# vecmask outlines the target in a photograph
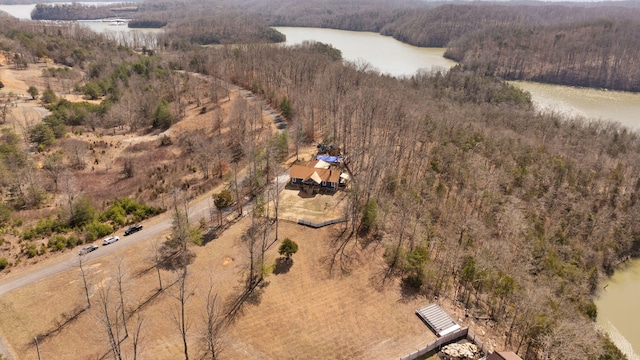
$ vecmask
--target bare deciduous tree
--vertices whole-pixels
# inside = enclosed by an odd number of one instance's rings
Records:
[[[178,309],[172,313],[172,318],[181,336],[185,360],[189,360],[188,341],[187,336],[191,325],[187,314],[186,305],[191,297],[192,291],[186,288],[187,276],[186,266],[176,273],[177,277],[176,282],[178,286],[177,293],[171,294],[178,302]]]
[[[98,320],[102,326],[107,335],[107,339],[112,353],[115,360],[122,360],[123,356],[122,354],[120,334],[122,326],[122,321],[125,319],[120,315],[122,314],[121,307],[118,301],[114,301],[110,298],[111,289],[109,284],[105,285],[101,285],[97,291],[98,295],[99,311]]]
[[[218,305],[217,299],[218,295],[213,292],[213,284],[209,286],[205,307],[205,313],[203,317],[203,322],[204,328],[201,334],[204,344],[205,351],[204,356],[214,360],[219,352],[220,343],[219,339],[222,328],[224,324]]]
[[[161,245],[158,240],[151,243],[151,260],[153,264],[156,269],[159,285],[159,291],[163,291],[162,276],[161,277],[162,258]]]
[[[89,292],[89,286],[87,280],[87,275],[86,270],[83,265],[85,255],[80,255],[78,258],[79,269],[81,274],[82,279],[86,298],[87,304],[87,308],[91,308],[91,302]]]
[[[116,280],[118,289],[119,299],[120,303],[119,306],[121,313],[122,320],[123,326],[125,333],[125,339],[129,336],[127,325],[127,318],[125,310],[125,305],[123,284],[124,284],[123,277],[124,279],[123,264],[123,258],[118,261],[116,272]]]

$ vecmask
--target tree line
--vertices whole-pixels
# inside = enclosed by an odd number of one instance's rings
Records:
[[[31,20],[62,20],[66,21],[77,20],[94,20],[112,17],[120,17],[136,11],[136,6],[130,7],[127,12],[118,11],[123,8],[123,4],[106,6],[76,3],[60,4],[56,4],[38,3],[32,11],[31,16]]]
[[[182,3],[142,4],[140,6],[126,7],[122,4],[102,6],[74,3],[72,4],[37,4],[31,15],[33,20],[83,20],[102,19],[116,16],[133,18],[127,25],[133,28],[154,28],[165,27],[165,32],[158,36],[157,41],[172,43],[174,47],[179,47],[185,42],[204,45],[245,43],[254,42],[284,42],[284,35],[269,27],[261,18],[247,14],[241,10],[220,12],[208,6],[204,9],[191,4]]]

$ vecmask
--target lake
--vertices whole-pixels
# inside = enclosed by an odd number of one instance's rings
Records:
[[[432,70],[440,69],[445,70],[457,64],[443,57],[445,48],[421,48],[405,44],[390,37],[371,32],[357,32],[329,29],[307,28],[273,27],[287,36],[285,45],[292,45],[299,44],[305,41],[313,40],[329,44],[341,51],[344,59],[355,63],[365,62],[370,64],[382,73],[397,76],[410,76],[416,73],[419,69]]]
[[[442,57],[445,48],[421,48],[402,43],[392,38],[375,33],[315,28],[291,27],[274,27],[287,36],[286,45],[292,45],[311,40],[327,43],[342,51],[345,60],[357,63],[366,62],[383,73],[395,76],[410,76],[420,69],[434,69],[449,68],[457,63]],[[620,122],[623,125],[635,130],[640,129],[640,94],[634,93],[602,90],[516,81],[511,83],[531,93],[534,104],[540,111],[555,111],[566,115]]]

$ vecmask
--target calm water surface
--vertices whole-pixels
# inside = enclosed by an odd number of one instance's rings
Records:
[[[635,259],[627,262],[624,267],[615,273],[603,286],[600,291],[599,297],[595,299],[595,303],[598,309],[598,315],[597,322],[600,327],[607,332],[616,345],[628,356],[630,360],[640,360],[640,330],[638,325],[640,322],[640,316],[638,310],[638,291],[640,284],[640,259]]]
[[[636,93],[572,87],[520,81],[509,82],[531,93],[534,104],[539,110],[553,111],[568,115],[574,115],[588,118],[619,122],[623,125],[636,130],[640,129],[640,94]]]
[[[436,69],[449,68],[457,63],[442,57],[445,48],[421,48],[404,44],[390,37],[386,37],[379,34],[316,28],[284,27],[275,28],[287,36],[286,44],[298,44],[306,40],[314,40],[329,44],[342,51],[344,59],[353,62],[367,62],[384,73],[396,76],[410,76],[420,69]],[[532,99],[537,108],[544,111],[551,110],[571,116],[581,116],[586,118],[616,121],[634,130],[640,130],[640,94],[534,83],[517,81],[512,84],[532,93]]]
[[[285,45],[293,45],[312,40],[329,44],[342,51],[343,59],[356,63],[368,63],[383,73],[395,76],[411,76],[421,69],[431,70],[438,69],[448,69],[456,64],[455,62],[444,58],[445,48],[420,48],[402,43],[390,37],[370,32],[358,32],[328,29],[291,27],[274,27],[287,37]]]
[[[35,4],[21,5],[6,5],[0,4],[0,11],[3,11],[16,18],[21,19],[27,19],[27,20],[31,19],[31,11],[35,8]]]

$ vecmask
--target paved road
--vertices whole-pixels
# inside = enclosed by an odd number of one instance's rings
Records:
[[[168,231],[171,226],[171,218],[166,214],[161,214],[162,219],[158,222],[150,226],[143,222],[144,227],[142,231],[133,234],[125,237],[122,230],[115,233],[120,237],[120,241],[114,243],[107,246],[101,246],[102,238],[94,244],[100,247],[95,251],[82,256],[83,262],[89,262],[95,259],[105,256],[125,247],[139,242],[145,239],[153,238],[157,238],[164,232]],[[74,268],[78,268],[80,256],[78,254],[80,247],[67,254],[58,262],[45,267],[40,268],[21,276],[5,281],[0,282],[0,296],[18,288],[31,284],[48,277]]]
[[[128,236],[124,236],[122,229],[117,234],[121,240],[107,246],[100,246],[102,240],[95,242],[100,248],[81,257],[84,263],[106,256],[118,250],[144,240],[156,238],[164,239],[166,233],[170,230],[172,221],[170,212],[166,212],[151,220],[143,222],[143,230]],[[18,277],[5,281],[0,281],[0,296],[10,292],[21,287],[29,285],[57,274],[75,268],[79,268],[79,262],[80,258],[79,254],[80,246],[73,251],[67,254],[57,262],[48,266],[42,267]],[[208,197],[204,197],[194,202],[190,207],[190,220],[195,220],[197,213],[208,209]],[[0,353],[10,360],[14,360],[8,348],[0,337]]]
[[[101,247],[93,252],[83,256],[83,261],[88,262],[112,253],[118,250],[146,239],[155,238],[164,239],[164,234],[170,230],[172,221],[170,211],[150,221],[141,223],[145,226],[143,230],[128,236],[119,233],[115,234],[121,237],[119,242],[106,246],[100,246],[102,239],[95,244]],[[48,266],[40,268],[21,276],[6,281],[0,280],[0,296],[18,288],[34,283],[45,278],[79,266],[79,257],[76,251],[68,254],[58,262]],[[202,218],[208,221],[211,219],[211,212],[215,207],[210,196],[212,192],[192,202],[189,206],[189,221],[195,224]],[[251,102],[257,103],[267,114],[277,126],[279,131],[287,129],[284,121],[276,111],[254,96],[248,91],[235,86],[231,86],[231,91],[235,91],[246,98]],[[277,178],[277,182],[281,190],[288,181],[288,175],[282,175]],[[243,206],[243,213],[251,212],[252,204],[248,203]],[[229,208],[223,215],[228,215],[235,210]],[[238,183],[242,181],[243,173],[239,172]],[[220,191],[220,188],[213,191]]]
[[[101,239],[95,243],[100,248],[81,257],[84,263],[106,256],[123,248],[144,240],[153,239],[164,239],[170,230],[172,222],[171,210],[154,218],[142,223],[144,227],[141,231],[125,237],[122,229],[115,234],[120,236],[120,241],[106,246],[101,246]],[[71,269],[79,267],[79,257],[80,246],[74,251],[68,253],[57,262],[47,266],[39,268],[20,276],[4,281],[0,279],[0,296],[19,288]],[[216,189],[200,197],[189,204],[189,219],[192,224],[197,224],[202,217],[209,222],[211,218],[211,212],[215,207],[210,195],[214,192],[222,189]],[[231,88],[252,102],[259,104],[276,125],[280,132],[286,131],[286,125],[280,115],[273,109],[260,100],[256,98],[248,91],[236,87]],[[13,360],[8,348],[0,337],[0,353],[6,356],[9,360]],[[283,175],[278,177],[276,182],[281,190],[288,180],[288,175]],[[243,205],[243,213],[247,214],[252,210],[253,204],[249,202]],[[222,215],[230,215],[236,209],[227,209]],[[240,172],[238,182],[242,182]]]
[[[85,264],[131,245],[145,240],[158,239],[163,240],[171,230],[172,220],[172,211],[168,211],[143,223],[143,230],[128,236],[124,236],[124,229],[117,232],[121,240],[106,246],[100,246],[102,239],[95,244],[100,247],[93,252],[80,256],[78,255],[80,247],[66,255],[57,262],[48,266],[37,269],[28,273],[6,281],[0,282],[0,296],[10,292],[21,287],[29,285],[57,274],[74,268],[78,269],[80,257]],[[211,192],[192,201],[188,208],[190,224],[197,224],[203,216],[208,222],[210,220],[211,212],[216,210],[210,195]],[[271,186],[270,192],[277,187],[280,192],[289,180],[289,175],[279,175]],[[8,348],[0,337],[0,353],[6,356],[9,360],[13,360]],[[248,201],[243,204],[243,214],[249,214],[253,208],[253,201]],[[222,212],[225,217],[237,211],[235,207],[229,207]],[[214,211],[213,217],[217,215]]]

